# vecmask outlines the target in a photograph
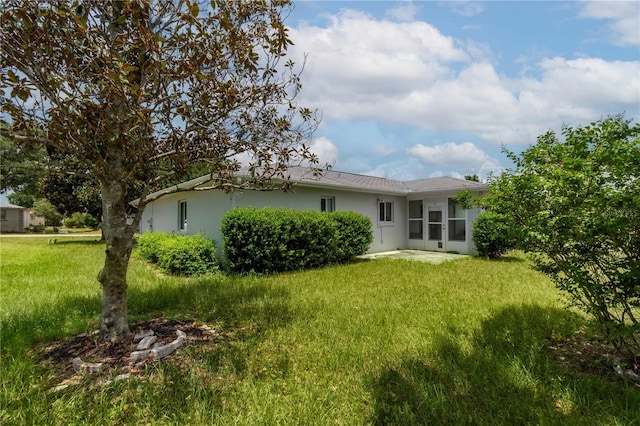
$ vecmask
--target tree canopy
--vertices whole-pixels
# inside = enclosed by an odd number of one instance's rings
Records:
[[[634,124],[620,116],[600,120],[587,126],[575,128],[564,127],[561,139],[552,131],[538,137],[537,143],[519,155],[507,152],[516,165],[514,169],[491,180],[489,196],[483,201],[492,211],[502,214],[514,232],[521,247],[533,255],[534,265],[553,280],[560,289],[568,293],[573,304],[591,315],[601,324],[606,335],[622,352],[634,356],[640,353],[640,125]]]
[[[46,149],[42,146],[35,148],[24,147],[18,144],[10,138],[5,136],[0,136],[0,192],[5,192],[10,190],[21,195],[12,201],[24,207],[31,207],[38,197],[39,193],[40,180],[45,172],[47,164],[47,156]]]
[[[285,52],[292,42],[283,21],[292,6],[289,0],[228,0],[207,2],[187,0],[11,0],[2,6],[0,45],[2,106],[10,118],[4,123],[12,139],[26,146],[49,146],[87,172],[99,185],[102,202],[103,231],[106,242],[105,265],[98,277],[104,291],[100,329],[104,338],[117,340],[127,336],[126,273],[135,233],[150,190],[165,181],[180,179],[193,163],[204,164],[219,188],[263,187],[274,177],[281,178],[285,188],[289,186],[287,168],[302,161],[317,167],[318,160],[306,144],[318,123],[315,112],[296,104],[295,98],[300,88],[299,70]],[[244,162],[250,177],[238,183],[234,176]],[[139,199],[137,213],[128,221],[129,201]]]

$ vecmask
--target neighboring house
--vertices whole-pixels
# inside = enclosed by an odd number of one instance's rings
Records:
[[[236,207],[263,207],[268,206],[304,210],[333,211],[337,210],[358,212],[372,219],[374,240],[368,252],[373,253],[401,249],[415,249],[435,251],[453,251],[464,254],[475,254],[476,250],[471,238],[473,222],[479,214],[479,209],[463,210],[453,199],[461,191],[468,190],[479,195],[487,190],[486,184],[449,177],[441,177],[410,181],[399,181],[382,178],[328,170],[322,177],[305,176],[306,168],[294,167],[289,170],[292,180],[297,182],[292,191],[263,191],[245,190],[229,193],[218,189],[196,190],[212,185],[209,175],[198,178],[149,195],[154,200],[146,206],[140,225],[140,232],[158,231],[189,234],[202,233],[220,244],[222,237],[220,230],[221,219],[227,211]]]
[[[0,232],[4,233],[15,232],[25,232],[25,228],[28,228],[29,224],[29,209],[20,206],[7,203],[0,203]]]
[[[33,226],[34,227],[44,227],[45,225],[45,217],[36,215],[33,210],[29,210],[29,227]]]

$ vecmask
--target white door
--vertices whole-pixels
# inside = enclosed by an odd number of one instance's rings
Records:
[[[444,204],[439,204],[428,206],[427,217],[427,242],[426,246],[427,250],[438,251],[446,251],[445,237],[446,233],[445,207]]]

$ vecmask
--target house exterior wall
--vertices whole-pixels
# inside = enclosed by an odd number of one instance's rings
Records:
[[[26,209],[18,208],[2,208],[0,213],[1,217],[0,222],[0,232],[6,233],[7,232],[25,232],[25,228],[28,227],[28,212]]]
[[[227,211],[235,207],[271,207],[321,211],[321,198],[333,198],[336,211],[355,211],[372,219],[374,240],[369,249],[370,253],[406,248],[407,223],[406,218],[406,197],[320,188],[298,187],[290,192],[276,191],[245,191],[227,194],[220,190],[190,191],[167,195],[146,206],[140,225],[140,232],[158,231],[191,234],[201,233],[214,240],[220,250],[222,238],[220,231],[221,219]],[[391,221],[382,223],[379,220],[379,201],[392,202],[393,216]],[[186,231],[179,230],[179,201],[187,201],[187,224]]]
[[[26,226],[44,226],[45,224],[45,220],[44,216],[38,216],[31,210],[27,212],[26,213],[28,217],[28,225]]]

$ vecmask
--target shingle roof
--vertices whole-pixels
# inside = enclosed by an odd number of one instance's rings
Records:
[[[300,167],[291,167],[289,172],[293,180],[299,180],[299,184],[315,186],[314,185],[322,186],[341,187],[347,189],[355,189],[386,192],[394,192],[405,193],[408,189],[403,182],[380,177],[356,174],[331,170],[324,172],[320,177],[315,177],[310,173],[308,168]]]

